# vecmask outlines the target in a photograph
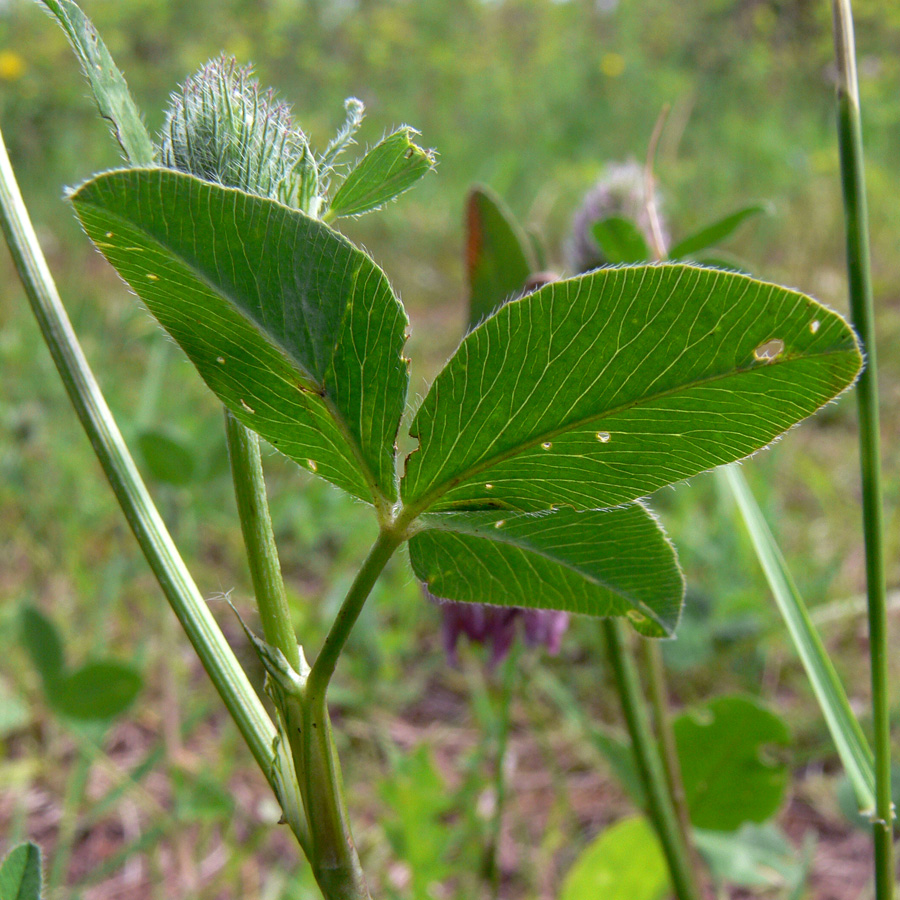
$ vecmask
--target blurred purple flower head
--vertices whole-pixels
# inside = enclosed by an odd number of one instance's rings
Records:
[[[453,602],[434,597],[426,590],[427,596],[439,605],[443,618],[442,633],[444,647],[449,663],[454,666],[458,665],[457,644],[460,636],[464,635],[474,642],[491,646],[490,666],[494,667],[506,657],[516,637],[518,622],[522,623],[524,641],[530,646],[544,645],[553,656],[558,653],[563,635],[568,627],[569,617],[565,612],[550,610],[513,607],[500,607],[474,603]]]
[[[600,177],[584,196],[581,205],[574,215],[571,232],[566,245],[567,264],[574,272],[584,273],[609,264],[592,233],[592,227],[596,222],[611,217],[622,217],[635,223],[650,242],[650,222],[647,207],[647,195],[643,168],[633,160],[622,163],[611,163],[606,165]],[[660,211],[660,219],[664,242],[668,244],[668,235],[665,222]],[[662,199],[657,191],[654,197],[655,206],[660,210]]]

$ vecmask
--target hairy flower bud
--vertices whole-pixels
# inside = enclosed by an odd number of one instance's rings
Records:
[[[272,90],[262,91],[249,66],[239,66],[235,60],[223,56],[207,63],[172,95],[161,137],[159,155],[162,165],[195,175],[200,178],[273,199],[314,214],[318,199],[318,182],[315,162],[304,133],[295,125],[289,106],[278,99]]]
[[[610,163],[605,167],[601,176],[595,184],[585,195],[581,205],[574,216],[571,233],[566,247],[568,264],[574,272],[583,273],[609,264],[592,233],[592,226],[599,221],[612,217],[625,218],[635,223],[647,239],[648,243],[652,243],[650,222],[647,209],[644,171],[634,160],[623,163]],[[660,222],[665,242],[669,243],[665,223],[661,218]],[[657,209],[661,206],[658,191],[654,199]]]

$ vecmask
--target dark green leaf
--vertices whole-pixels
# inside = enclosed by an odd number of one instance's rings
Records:
[[[412,128],[404,127],[391,134],[370,150],[349,174],[336,193],[330,205],[330,213],[336,216],[355,216],[377,209],[406,191],[435,166],[434,154],[416,145],[412,138],[418,133]]]
[[[767,758],[768,748],[781,748],[789,743],[790,733],[783,720],[748,697],[728,696],[715,699],[700,709],[677,717],[674,727],[686,798],[693,824],[698,828],[720,831],[734,831],[746,822],[763,822],[779,808],[788,782],[789,772],[785,762]]]
[[[527,239],[499,197],[485,187],[475,187],[470,191],[466,206],[466,271],[469,290],[469,325],[474,326],[489,316],[507,300],[520,294],[533,268],[529,257]]]
[[[142,687],[142,677],[133,667],[111,660],[106,660],[87,664],[73,673],[64,676],[54,683],[52,690],[48,691],[48,699],[52,707],[62,715],[82,721],[106,721],[119,715],[131,705]]]
[[[677,623],[685,584],[673,548],[653,516],[638,503],[624,508],[579,513],[566,508],[542,515],[489,512],[444,513],[423,516],[419,523],[424,527],[409,540],[409,553],[415,573],[435,596],[460,601],[560,610],[599,616],[628,615],[637,629],[655,637],[672,633]]]
[[[40,900],[42,887],[41,858],[41,850],[36,844],[28,842],[15,847],[0,864],[0,900]]]
[[[180,439],[166,432],[154,429],[146,429],[137,436],[137,446],[151,478],[160,482],[176,486],[184,486],[193,482],[196,476],[194,457],[189,447]]]
[[[22,629],[25,645],[33,664],[40,675],[46,689],[53,682],[59,678],[65,666],[65,653],[59,633],[53,622],[35,607],[27,606],[21,612]]]
[[[678,242],[669,249],[669,258],[673,260],[680,260],[722,243],[734,234],[748,219],[761,214],[769,212],[769,206],[765,204],[751,204],[701,229]]]
[[[658,900],[663,897],[669,886],[668,868],[656,836],[646,820],[639,816],[622,820],[608,828],[583,850],[565,877],[559,900]]]
[[[394,443],[406,396],[409,363],[401,356],[408,322],[382,271],[364,254],[327,226],[279,203],[169,170],[126,170],[101,175],[80,188],[71,198],[88,234],[193,361],[206,382],[238,419],[293,459],[367,502],[395,499]]]
[[[653,257],[646,240],[637,225],[627,219],[619,217],[608,217],[594,223],[590,229],[606,261],[609,265],[644,263],[651,261]]]
[[[75,51],[99,107],[100,114],[110,123],[114,136],[133,165],[152,165],[154,160],[154,147],[137,107],[132,98],[124,78],[92,23],[72,0],[41,0],[62,27]]]
[[[747,456],[829,401],[854,381],[862,362],[853,332],[838,315],[802,294],[739,275],[680,265],[605,269],[547,286],[504,307],[469,334],[434,383],[410,428],[421,447],[409,457],[402,490],[404,501],[416,510],[546,509],[559,504],[585,510],[616,506],[718,465]]]

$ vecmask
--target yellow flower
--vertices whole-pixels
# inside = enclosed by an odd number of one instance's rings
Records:
[[[621,54],[613,52],[604,53],[600,60],[600,68],[602,73],[608,77],[613,78],[617,78],[623,74],[626,63],[624,58]]]
[[[24,58],[19,54],[13,51],[8,50],[0,51],[0,80],[7,81],[16,81],[24,75],[26,68],[26,63]]]

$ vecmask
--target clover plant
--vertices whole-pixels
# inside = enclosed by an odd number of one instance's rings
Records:
[[[347,100],[345,124],[324,150],[317,151],[287,105],[255,83],[250,69],[224,57],[210,62],[174,93],[160,138],[150,136],[122,78],[96,31],[72,0],[45,0],[71,41],[101,110],[126,156],[124,167],[99,174],[68,193],[69,201],[87,235],[184,353],[224,407],[233,478],[263,633],[250,636],[264,666],[276,721],[269,717],[219,630],[161,522],[84,360],[37,245],[4,151],[0,195],[6,239],[58,368],[120,503],[164,591],[273,790],[328,900],[370,897],[353,839],[327,705],[327,690],[345,643],[375,582],[391,557],[405,544],[413,573],[435,596],[461,602],[544,609],[622,621],[655,640],[676,634],[685,586],[674,547],[643,497],[664,486],[757,452],[850,387],[863,367],[858,339],[844,319],[805,294],[738,273],[691,264],[622,265],[552,282],[521,296],[526,267],[485,274],[509,285],[509,302],[485,308],[415,409],[409,407],[408,315],[380,266],[333,227],[341,218],[374,212],[433,170],[436,161],[409,126],[398,128],[349,165],[345,160],[364,117],[360,101]],[[296,463],[360,501],[379,525],[378,537],[352,583],[321,648],[301,647],[291,625],[265,495],[259,437]],[[402,427],[416,447],[405,459],[398,449]],[[688,879],[675,881],[679,897],[697,896]]]

